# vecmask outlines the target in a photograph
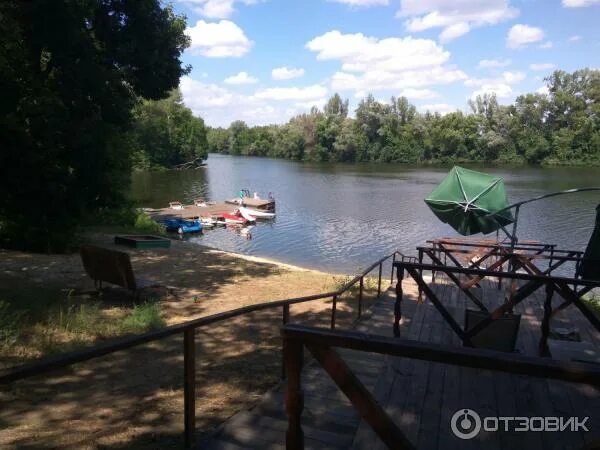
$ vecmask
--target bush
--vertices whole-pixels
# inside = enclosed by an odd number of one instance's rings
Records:
[[[163,225],[156,222],[145,213],[143,211],[139,211],[135,219],[134,226],[136,230],[147,233],[160,234],[164,234],[166,231]]]

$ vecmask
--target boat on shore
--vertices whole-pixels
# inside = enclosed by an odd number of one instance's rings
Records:
[[[238,213],[223,213],[223,218],[226,224],[231,224],[244,225],[249,222],[247,219]]]

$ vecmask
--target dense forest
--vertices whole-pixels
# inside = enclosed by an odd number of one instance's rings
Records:
[[[472,112],[468,114],[458,111],[444,115],[418,112],[404,97],[394,98],[387,104],[380,103],[370,95],[361,101],[355,111],[355,118],[348,117],[348,102],[336,94],[330,98],[322,111],[315,107],[309,113],[293,117],[287,124],[249,127],[242,121],[233,122],[228,129],[211,127],[208,132],[208,151],[236,155],[265,156],[299,160],[352,162],[367,161],[416,163],[472,161],[517,162],[537,164],[600,164],[600,70],[583,69],[570,73],[556,71],[546,79],[548,94],[534,93],[519,96],[512,105],[500,105],[494,95],[479,96],[468,103]]]
[[[134,160],[147,165],[172,163],[196,154],[193,146],[204,138],[202,121],[190,119],[189,110],[183,109],[175,91],[182,75],[189,73],[190,68],[182,64],[181,55],[190,42],[185,33],[186,19],[159,0],[130,1],[116,0],[41,0],[37,1],[3,0],[0,4],[0,99],[0,246],[60,252],[76,244],[75,233],[81,224],[126,205],[125,197]],[[178,154],[165,156],[154,150],[154,141],[177,143]],[[167,125],[162,122],[163,110],[167,112]]]

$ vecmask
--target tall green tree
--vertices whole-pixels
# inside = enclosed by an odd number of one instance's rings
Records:
[[[132,108],[137,97],[160,99],[178,85],[180,77],[187,72],[179,60],[188,43],[184,18],[176,15],[170,7],[162,7],[160,0],[41,0],[35,1],[5,0],[0,3],[0,97],[0,190],[0,240],[2,245],[50,251],[62,250],[66,247],[78,222],[87,214],[119,203],[130,174],[130,142],[124,135],[130,128]]]
[[[145,169],[155,167],[170,167],[197,159],[206,159],[208,146],[205,125],[202,119],[194,116],[191,110],[184,105],[180,91],[176,89],[164,100],[142,100],[135,110],[135,117],[132,134],[134,138],[136,167]]]

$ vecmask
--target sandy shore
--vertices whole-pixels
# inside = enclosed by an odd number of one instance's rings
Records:
[[[171,338],[102,357],[42,377],[34,378],[0,389],[0,448],[60,448],[77,449],[122,448],[158,449],[181,448],[183,416],[182,363],[182,345],[180,335]],[[165,298],[161,305],[167,325],[251,304],[330,291],[345,282],[346,278],[261,258],[234,254],[184,242],[173,241],[171,249],[141,250],[118,249],[129,252],[135,273],[173,288],[174,294]],[[251,405],[270,387],[279,380],[281,369],[281,307],[239,317],[196,330],[197,364],[197,430],[199,434],[207,432],[236,412]],[[57,292],[90,290],[94,285],[84,272],[78,255],[40,255],[0,250],[0,292],[4,299],[24,288],[43,293],[52,288]],[[328,327],[332,300],[324,299],[296,305],[290,308],[290,322]],[[81,298],[81,302],[100,300],[103,310],[125,314],[133,307],[131,298],[123,290],[110,288],[100,299]],[[350,325],[356,316],[356,297],[350,293],[338,300],[337,324],[341,328]],[[115,248],[110,234],[89,235],[90,242]],[[374,298],[376,290],[366,289],[365,306]],[[107,336],[91,336],[84,344],[92,345]]]

